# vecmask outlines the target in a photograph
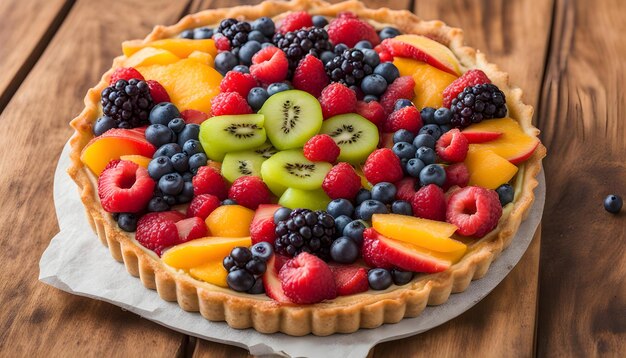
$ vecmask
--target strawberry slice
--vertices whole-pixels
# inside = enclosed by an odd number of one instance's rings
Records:
[[[334,278],[338,296],[343,296],[355,294],[367,291],[369,289],[369,285],[367,275],[367,271],[365,268],[354,265],[350,265],[328,264],[331,270]]]
[[[186,109],[180,113],[181,118],[185,121],[186,124],[203,124],[201,123],[210,117],[204,112],[192,109]]]
[[[300,304],[311,304],[320,302],[326,299],[331,299],[335,298],[337,294],[334,280],[332,272],[327,264],[318,257],[306,252],[303,252],[294,258],[286,262],[280,270],[279,275],[282,288],[286,296],[290,298],[292,302]]]
[[[208,235],[208,230],[204,220],[198,217],[190,217],[176,222],[176,226],[178,231],[179,241],[181,243],[200,238]]]
[[[289,66],[287,56],[283,51],[276,47],[270,46],[256,53],[252,58],[252,65],[250,68],[250,72],[258,81],[267,84],[283,81],[287,76]]]
[[[281,303],[291,303],[291,300],[284,293],[278,273],[288,258],[279,254],[275,254],[267,261],[267,269],[262,278],[266,294],[271,298]]]
[[[275,230],[276,226],[274,222],[274,213],[282,206],[274,204],[262,204],[258,206],[250,226],[250,231],[251,241],[253,245],[259,242],[264,241],[273,245],[276,238]]]
[[[133,162],[120,160],[109,164],[98,179],[98,194],[101,204],[105,211],[110,212],[128,212],[135,213],[143,210],[152,197],[155,183],[150,177],[147,170]]]

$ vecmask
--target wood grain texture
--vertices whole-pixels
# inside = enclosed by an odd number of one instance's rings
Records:
[[[622,1],[559,1],[557,3],[549,66],[545,78],[539,125],[550,154],[544,162],[548,181],[541,256],[538,344],[538,356],[626,356],[626,230],[626,209],[619,215],[610,215],[602,207],[603,197],[613,192],[626,198],[626,113],[624,84],[626,80],[626,44],[624,40],[626,4]]]
[[[97,83],[103,72],[111,66],[112,58],[121,53],[120,43],[125,39],[143,37],[155,23],[174,23],[187,4],[183,2],[173,4],[166,0],[146,2],[142,1],[110,2],[79,0],[37,63],[0,117],[0,148],[3,158],[0,164],[0,196],[6,199],[0,207],[0,285],[0,355],[23,356],[108,356],[121,355],[134,356],[150,352],[154,355],[170,356],[179,351],[186,337],[106,303],[66,294],[37,281],[38,262],[49,241],[58,231],[52,196],[53,174],[59,154],[72,132],[67,123],[84,108],[82,100],[88,88]]]
[[[0,14],[2,14],[2,21],[0,21],[0,75],[0,114],[10,99],[41,54],[60,25],[74,2],[74,0],[35,0],[31,1],[13,0],[2,0],[0,4]]]

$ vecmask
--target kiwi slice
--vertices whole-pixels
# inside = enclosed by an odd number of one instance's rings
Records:
[[[230,152],[225,155],[222,163],[221,170],[223,176],[231,183],[241,176],[261,176],[261,164],[267,159],[261,154],[257,153],[253,150],[243,150],[245,151]]]
[[[378,129],[372,122],[357,114],[352,113],[334,116],[324,121],[319,133],[327,134],[333,138],[340,148],[340,154],[337,160],[357,165],[364,162],[370,153],[376,149],[379,141],[379,134]]]
[[[259,111],[259,113],[265,115],[265,127],[270,141],[278,150],[284,150],[302,147],[309,139],[317,133],[322,125],[323,120],[321,107],[317,99],[313,96],[306,92],[298,90],[287,90],[273,95],[267,100]]]
[[[270,142],[266,142],[266,143],[257,148],[253,150],[256,154],[260,155],[266,159],[270,158],[270,157],[278,152],[278,151]]]
[[[264,181],[275,195],[280,196],[288,187],[297,189],[310,190],[321,188],[322,183],[326,175],[331,169],[332,165],[324,162],[312,162],[305,158],[301,150],[294,149],[278,152],[261,164],[261,175]]]
[[[302,208],[313,210],[326,210],[328,204],[331,200],[325,192],[321,188],[313,190],[305,190],[293,188],[287,188],[280,198],[278,204],[291,209]]]
[[[264,116],[259,114],[250,114],[248,115],[228,115],[213,117],[203,122],[200,127],[199,139],[209,159],[221,162],[224,158],[225,154],[229,152],[252,149],[260,146],[266,142],[266,131],[264,127]]]

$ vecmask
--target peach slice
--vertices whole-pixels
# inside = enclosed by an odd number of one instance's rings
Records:
[[[146,47],[141,49],[128,58],[124,63],[126,67],[132,67],[154,65],[165,65],[173,63],[181,60],[175,55],[168,50],[151,47]]]
[[[200,266],[189,269],[189,272],[191,276],[199,280],[213,284],[224,288],[228,287],[227,280],[226,280],[228,273],[224,267],[223,268],[222,259],[217,261],[209,262]]]
[[[241,237],[250,235],[250,226],[256,212],[240,205],[225,205],[217,208],[206,218],[206,223],[212,236],[233,237]]]
[[[461,73],[459,61],[449,48],[442,44],[436,41],[420,35],[410,34],[398,36],[394,38],[384,40],[381,44],[381,47],[389,52],[395,57],[407,57],[425,62],[443,71],[459,77]]]
[[[443,99],[443,92],[457,77],[436,68],[424,62],[412,59],[396,57],[393,62],[399,70],[401,76],[407,75],[411,75],[415,82],[414,90],[415,94],[413,102],[418,109],[429,107],[437,108],[442,107]]]
[[[111,129],[100,136],[94,138],[86,145],[81,154],[81,161],[95,174],[99,176],[106,166],[111,160],[118,159],[123,155],[139,155],[151,158],[154,153],[156,148],[145,139],[145,127],[131,129]]]
[[[372,225],[377,232],[389,238],[409,243],[430,250],[447,253],[451,255],[461,257],[467,249],[466,245],[450,238],[458,228],[455,225],[444,222],[431,220],[408,216],[395,214],[374,214],[372,218]]]
[[[214,58],[217,54],[217,50],[215,46],[214,40],[210,39],[197,40],[183,39],[161,39],[149,43],[145,43],[141,40],[125,41],[122,45],[123,52],[126,57],[130,57],[140,50],[146,47],[150,47],[167,50],[180,58],[185,58],[195,51],[200,51],[210,53]]]
[[[469,186],[478,186],[489,189],[495,189],[511,180],[518,170],[516,166],[490,149],[481,148],[479,144],[472,144],[464,162],[470,174]]]
[[[161,257],[166,264],[172,267],[180,269],[190,269],[214,262],[221,262],[225,256],[229,255],[232,249],[238,246],[247,247],[251,246],[251,241],[250,237],[231,238],[229,237],[205,237],[174,246],[166,250]]]
[[[206,52],[198,51],[193,51],[188,57],[189,59],[193,59],[207,65],[211,67],[214,67],[214,57],[210,54]]]
[[[145,78],[158,81],[167,91],[173,103],[177,106],[180,111],[192,109],[210,114],[211,106],[211,99],[219,93],[219,85],[222,79],[221,75],[211,67],[196,60],[190,59],[184,59],[172,64],[165,65],[140,66],[136,68]]]
[[[484,136],[487,133],[503,133],[497,139],[479,144],[474,144],[477,148],[490,150],[514,164],[518,164],[528,159],[536,149],[539,143],[539,138],[527,134],[523,131],[518,122],[511,118],[488,119],[476,124],[473,124],[463,130],[464,135],[478,136],[477,132]]]
[[[119,159],[129,161],[136,163],[138,165],[147,169],[148,166],[152,158],[143,156],[141,155],[123,155],[119,157],[121,158]]]

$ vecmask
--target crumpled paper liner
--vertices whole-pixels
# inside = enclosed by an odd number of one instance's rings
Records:
[[[251,329],[239,330],[231,328],[224,322],[212,322],[205,319],[198,313],[192,313],[182,310],[177,303],[163,301],[156,292],[145,288],[140,281],[126,272],[124,265],[111,258],[108,249],[102,246],[87,221],[77,188],[66,172],[70,164],[68,144],[62,152],[55,174],[54,198],[60,231],[51,241],[41,258],[39,280],[67,292],[108,302],[179,332],[208,340],[237,346],[247,349],[254,355],[265,355],[274,354],[293,357],[365,357],[373,346],[381,342],[399,339],[426,331],[456,317],[476,304],[500,283],[519,261],[528,247],[541,220],[545,198],[545,179],[542,171],[538,178],[539,184],[535,191],[536,199],[527,218],[521,225],[510,245],[492,264],[486,275],[479,280],[472,282],[465,292],[451,295],[447,302],[439,306],[429,306],[417,317],[404,319],[398,323],[383,326],[373,329],[362,329],[352,334],[336,334],[325,337],[312,336],[294,337],[279,333],[263,334]]]

